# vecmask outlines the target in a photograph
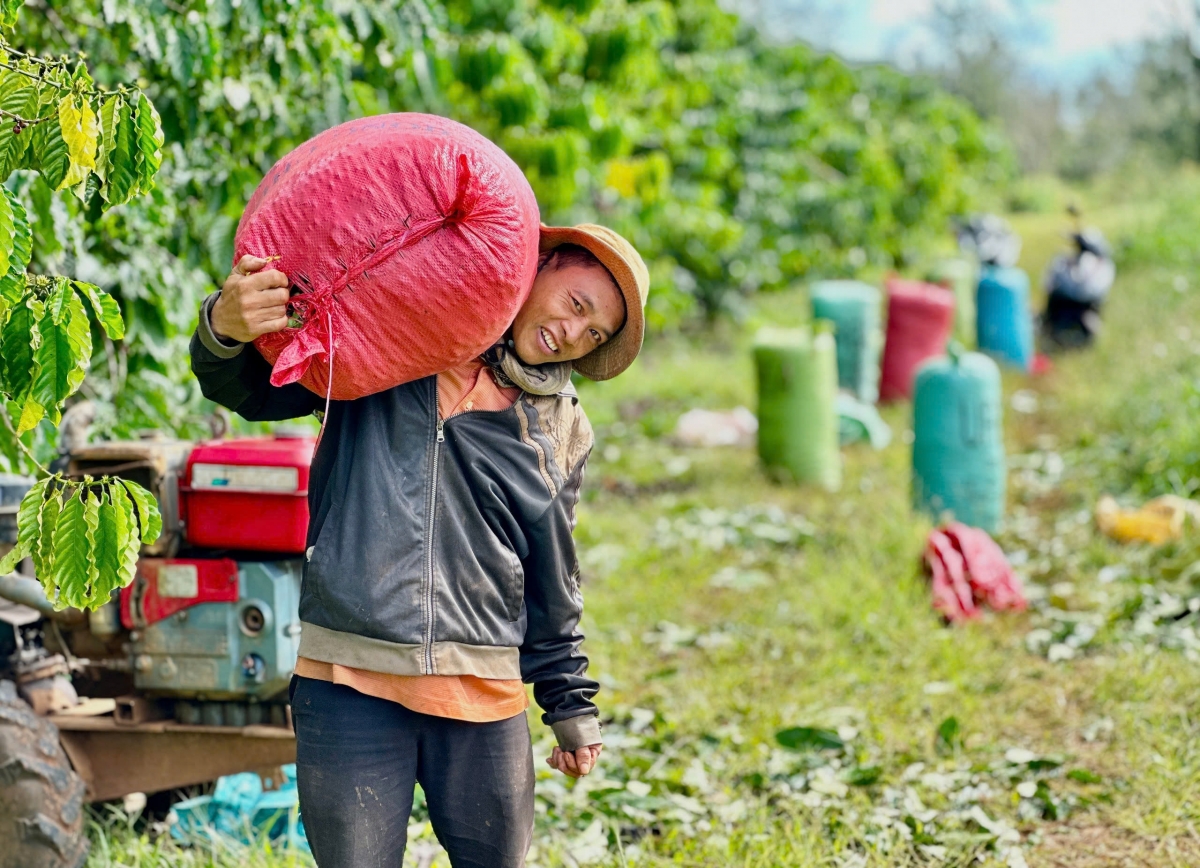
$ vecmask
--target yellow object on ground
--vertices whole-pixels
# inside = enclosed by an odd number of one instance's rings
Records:
[[[1097,504],[1095,511],[1097,525],[1101,532],[1113,539],[1123,543],[1142,542],[1156,545],[1181,538],[1185,525],[1190,517],[1192,525],[1200,524],[1200,503],[1173,495],[1166,495],[1150,501],[1135,510],[1120,508],[1114,498],[1105,494]]]

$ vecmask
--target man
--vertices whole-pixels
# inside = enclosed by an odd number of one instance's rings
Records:
[[[523,683],[530,683],[558,742],[547,763],[576,778],[591,771],[601,751],[600,729],[578,623],[582,607],[572,529],[592,432],[569,379],[572,369],[597,381],[617,375],[633,361],[641,346],[649,272],[629,242],[605,227],[586,224],[571,228],[543,228],[538,275],[505,340],[483,357],[439,375],[352,401],[332,402],[311,471],[307,561],[300,603],[300,656],[291,685],[301,809],[319,868],[390,868],[401,865],[415,782],[422,784],[434,829],[455,866],[522,866],[532,836],[534,774]],[[288,279],[262,260],[244,256],[219,292],[205,300],[191,348],[192,365],[206,396],[251,420],[281,420],[323,409],[325,400],[297,384],[272,388],[268,363],[244,343],[287,326]]]

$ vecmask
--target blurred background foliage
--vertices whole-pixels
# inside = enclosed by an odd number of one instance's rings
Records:
[[[908,265],[986,190],[1011,176],[1015,164],[1002,138],[971,106],[927,77],[911,77],[882,66],[858,69],[802,45],[776,45],[712,0],[471,0],[384,2],[252,0],[30,0],[17,28],[16,46],[46,55],[83,52],[98,83],[137,82],[158,106],[166,138],[163,165],[153,194],[104,213],[29,177],[12,182],[29,206],[36,230],[34,271],[59,272],[101,285],[119,299],[129,327],[122,346],[105,342],[83,391],[100,405],[99,432],[123,437],[145,427],[201,434],[204,407],[188,369],[187,343],[199,302],[230,270],[233,233],[245,202],[272,162],[314,133],[352,117],[388,111],[426,111],[458,119],[497,141],[526,171],[548,224],[596,220],[616,227],[634,241],[651,266],[653,285],[648,316],[652,329],[670,329],[733,312],[747,293],[783,288],[802,278]]]
[[[940,50],[934,55],[911,58],[900,67],[936,80],[942,87],[968,101],[980,116],[1004,129],[1022,173],[1060,179],[1080,187],[1114,176],[1139,179],[1149,171],[1168,172],[1183,163],[1200,162],[1200,2],[1196,0],[1146,0],[1159,23],[1170,25],[1112,51],[1106,62],[1094,62],[1080,80],[1062,81],[1038,68],[1028,56],[1038,11],[1052,10],[1053,5],[1019,0],[934,0],[923,22]],[[796,21],[840,7],[834,0],[779,0]],[[1026,202],[1019,196],[1009,204],[1016,210],[1041,210],[1037,202]],[[1084,22],[1074,21],[1061,27],[1081,28]]]

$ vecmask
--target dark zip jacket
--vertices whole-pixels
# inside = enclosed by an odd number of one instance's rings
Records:
[[[471,411],[440,421],[434,376],[355,400],[332,402],[310,473],[308,546],[300,604],[302,657],[400,675],[442,674],[525,680],[565,750],[601,741],[594,697],[599,685],[586,676],[588,660],[581,650],[579,569],[572,534],[585,464],[593,443],[592,431],[572,387],[547,398],[524,393],[511,408],[497,412]],[[213,333],[207,316],[216,294],[205,301],[191,347],[191,363],[205,396],[254,422],[305,416],[324,408],[324,400],[298,383],[279,388],[269,385],[270,367],[256,350],[220,342]]]

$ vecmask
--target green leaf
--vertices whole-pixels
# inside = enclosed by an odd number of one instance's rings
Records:
[[[31,147],[33,160],[50,188],[56,191],[81,180],[81,176],[72,179],[72,167],[69,150],[63,135],[61,119],[62,105],[75,99],[72,93],[50,86],[44,88],[40,96],[38,110],[40,115],[51,114],[51,118],[33,128],[35,132]]]
[[[65,327],[70,348],[75,364],[67,377],[68,394],[74,394],[81,386],[89,368],[92,352],[92,342],[90,324],[82,298],[68,286],[66,292],[68,297],[67,306],[68,315],[64,323],[60,323],[60,328]]]
[[[1076,768],[1067,772],[1066,777],[1071,780],[1079,783],[1088,784],[1095,784],[1102,783],[1103,778],[1095,773],[1089,770],[1081,768]]]
[[[0,575],[6,575],[14,571],[19,562],[23,559],[28,556],[29,552],[18,544],[12,549],[2,558],[0,558]]]
[[[115,147],[117,126],[120,116],[119,107],[123,99],[118,95],[114,95],[102,101],[99,114],[99,127],[100,133],[95,172],[101,181],[106,181]]]
[[[854,786],[869,786],[874,784],[879,780],[882,775],[882,768],[876,764],[872,766],[859,766],[852,769],[846,776],[846,782]]]
[[[6,188],[2,188],[12,214],[13,236],[12,250],[7,271],[0,278],[0,296],[11,304],[17,304],[26,292],[26,271],[32,255],[32,232],[27,213],[19,198],[11,191]]]
[[[76,68],[71,77],[72,82],[78,86],[82,86],[85,89],[91,89],[94,85],[94,81],[85,63],[81,60],[76,64]]]
[[[58,111],[62,137],[67,149],[70,166],[66,178],[61,182],[60,187],[70,187],[80,184],[96,166],[96,155],[99,133],[98,119],[89,101],[83,96],[73,95],[59,103]]]
[[[46,593],[51,598],[54,591],[53,572],[56,549],[54,542],[54,537],[61,508],[62,489],[58,484],[58,479],[52,479],[50,488],[38,516],[39,526],[37,544],[31,553],[34,563],[36,575],[41,582]]]
[[[123,479],[122,482],[136,506],[140,527],[140,537],[143,544],[151,544],[156,541],[161,532],[162,526],[161,516],[156,499],[151,493],[135,482]]]
[[[39,516],[49,479],[43,479],[33,485],[23,498],[18,508],[17,519],[17,542],[13,549],[0,560],[0,575],[5,575],[13,571],[18,563],[32,552],[38,541],[39,527]]]
[[[139,192],[148,193],[153,187],[154,177],[161,165],[161,148],[164,142],[164,137],[158,113],[148,98],[143,94],[139,94],[136,119],[137,129],[137,158],[136,162]]]
[[[119,103],[114,109],[113,145],[108,154],[108,159],[106,183],[101,190],[101,195],[111,207],[128,201],[137,192],[139,181],[137,165],[137,134],[133,116],[133,109],[123,97],[118,97],[115,101]]]
[[[935,750],[940,754],[952,753],[957,745],[961,744],[961,730],[959,722],[956,717],[951,716],[943,720],[937,729],[935,740]]]
[[[99,570],[97,552],[100,517],[100,503],[96,493],[89,488],[81,496],[86,497],[83,514],[87,552],[85,558],[85,578],[83,584],[82,608],[95,608],[106,600],[99,597]]]
[[[39,516],[41,512],[50,478],[48,477],[35,483],[25,495],[18,508],[17,524],[18,528],[18,546],[23,547],[27,553],[32,551],[37,543],[40,532]]]
[[[67,489],[68,495],[56,522],[53,535],[54,554],[53,558],[52,579],[56,592],[53,596],[48,590],[47,595],[56,608],[65,608],[69,606],[81,606],[86,599],[85,585],[88,568],[88,544],[86,536],[85,507],[82,499],[83,487],[76,485]]]
[[[801,751],[834,749],[839,750],[844,749],[845,744],[835,731],[810,727],[794,727],[776,732],[776,739],[781,746],[789,749]]]
[[[6,70],[4,75],[0,77],[0,109],[27,120],[35,120],[38,115],[38,89],[27,77],[13,70]],[[35,135],[35,128],[25,127],[18,132],[16,122],[6,115],[0,124],[0,181],[6,180],[13,170],[21,166],[23,157]]]
[[[78,360],[73,356],[71,340],[67,327],[55,322],[53,313],[48,309],[37,325],[41,341],[35,353],[37,367],[32,394],[54,423],[58,424],[61,414],[61,404],[71,393],[72,374],[77,368]]]
[[[14,223],[14,216],[10,199],[8,195],[0,196],[0,272],[7,272],[13,254],[15,230]]]
[[[24,4],[24,0],[0,0],[0,26],[10,29],[14,28],[20,11]]]
[[[49,316],[57,326],[62,324],[67,314],[67,305],[69,292],[67,279],[60,276],[51,277],[53,288],[45,298],[43,304],[44,317]]]
[[[86,295],[98,321],[107,336],[112,340],[121,340],[124,336],[124,322],[117,301],[110,295],[104,292],[100,288],[88,283],[76,281],[75,287]]]
[[[0,389],[15,401],[19,401],[29,392],[32,385],[35,365],[34,358],[37,337],[34,314],[29,305],[23,302],[13,308],[0,336],[0,361],[3,365],[0,380]]]
[[[110,490],[113,505],[121,514],[122,518],[118,528],[118,544],[123,544],[119,572],[120,586],[126,586],[132,582],[135,575],[140,545],[134,513],[134,506],[128,495],[125,486],[118,480],[113,480]]]
[[[96,593],[106,598],[114,588],[123,587],[123,562],[130,534],[130,529],[127,512],[116,505],[113,499],[113,487],[119,488],[120,484],[110,479],[105,479],[101,495],[93,556],[97,566]]]

